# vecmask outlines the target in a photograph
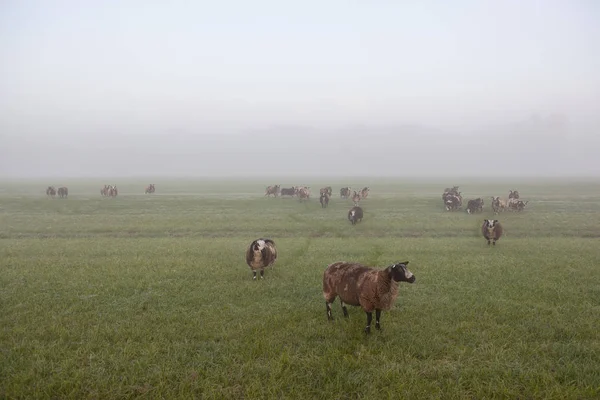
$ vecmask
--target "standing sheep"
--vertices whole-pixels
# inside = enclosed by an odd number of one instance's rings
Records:
[[[354,206],[349,210],[348,214],[348,218],[352,225],[355,225],[357,221],[362,221],[363,216],[363,212],[362,208],[358,206]]]
[[[328,206],[329,200],[329,196],[327,192],[321,192],[320,197],[320,202],[322,206],[322,208],[326,208]]]
[[[277,258],[277,251],[273,240],[261,238],[256,240],[251,243],[246,252],[246,261],[253,272],[253,280],[256,280],[256,271],[260,269],[260,275],[261,279],[264,279],[264,269],[273,265]]]
[[[495,246],[496,241],[499,240],[503,233],[503,229],[502,226],[498,220],[484,219],[482,227],[482,233],[487,242],[489,246],[491,241]]]
[[[323,276],[323,295],[325,299],[328,320],[333,320],[331,305],[339,295],[344,317],[349,317],[346,305],[359,306],[367,313],[367,325],[364,331],[369,335],[373,309],[376,313],[376,329],[381,330],[380,321],[381,311],[390,310],[398,295],[399,282],[403,281],[411,283],[415,282],[416,278],[407,268],[408,261],[393,264],[382,270],[368,267],[358,263],[351,263],[338,261],[328,265]]]

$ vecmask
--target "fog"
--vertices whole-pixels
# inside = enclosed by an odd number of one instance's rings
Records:
[[[600,3],[593,0],[565,1],[375,1],[279,2],[275,1],[153,2],[7,1],[0,1],[0,178],[69,177],[108,177],[383,176],[387,177],[466,176],[600,176],[600,23]]]

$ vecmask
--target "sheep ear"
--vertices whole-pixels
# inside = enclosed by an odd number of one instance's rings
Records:
[[[406,265],[409,263],[409,262],[410,261],[406,261],[404,262],[400,263]]]

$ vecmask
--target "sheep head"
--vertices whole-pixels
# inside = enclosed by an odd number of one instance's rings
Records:
[[[416,279],[412,272],[408,270],[407,265],[409,261],[399,262],[390,266],[389,271],[390,276],[394,281],[399,282],[404,281],[402,282],[414,283]]]
[[[484,220],[486,229],[489,237],[491,237],[498,221],[499,220],[485,219]]]
[[[265,245],[266,244],[264,240],[257,240],[254,246],[254,249],[252,250],[256,251],[254,252],[261,251],[264,249]]]

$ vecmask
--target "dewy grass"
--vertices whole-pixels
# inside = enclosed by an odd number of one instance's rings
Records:
[[[440,193],[455,182],[436,185],[405,182],[326,182],[310,185],[314,194],[320,186],[333,185],[334,193],[328,208],[322,209],[315,194],[309,201],[264,197],[264,187],[275,182],[156,182],[156,194],[143,195],[146,182],[119,182],[119,196],[113,199],[101,198],[98,185],[76,182],[69,185],[69,199],[46,199],[45,184],[6,184],[0,198],[0,398],[228,398],[496,398],[591,399],[600,397],[600,239],[600,184],[522,183],[516,188],[493,182],[460,185],[466,199],[484,196],[484,213],[445,212]],[[349,307],[349,318],[344,320],[338,300],[333,304],[334,322],[327,322],[321,275],[328,264],[338,260],[356,261],[379,267],[407,259],[417,279],[413,285],[402,284],[395,307],[382,315],[383,330],[364,335],[365,315],[359,307]],[[274,267],[267,270],[263,281],[254,281],[243,252],[258,237],[274,238],[280,255]],[[346,217],[352,201],[339,199],[340,186],[370,186],[370,197],[360,202],[366,212],[362,222],[352,227]],[[505,195],[515,188],[530,202],[524,212],[492,215],[488,200],[493,195]],[[480,232],[482,218],[499,218],[506,231],[495,247],[488,247]]]

